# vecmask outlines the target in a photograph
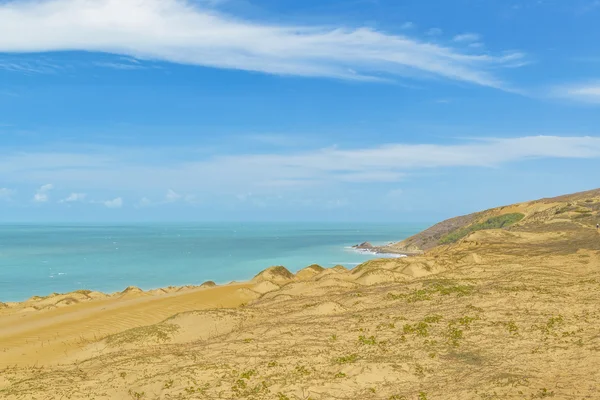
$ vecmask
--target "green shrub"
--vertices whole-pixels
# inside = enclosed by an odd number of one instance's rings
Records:
[[[449,244],[454,243],[470,234],[470,233],[482,230],[499,229],[510,226],[520,221],[524,218],[524,215],[520,213],[513,213],[511,214],[506,214],[490,218],[484,222],[478,223],[462,228],[460,228],[446,235],[440,239],[439,244]]]
[[[344,364],[353,363],[358,359],[358,355],[356,354],[350,354],[352,355],[343,356],[335,359],[334,362],[334,363],[339,364]]]

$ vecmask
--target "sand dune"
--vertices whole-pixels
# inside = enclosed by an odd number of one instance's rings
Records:
[[[203,289],[152,296],[137,289],[129,289],[118,295],[92,301],[71,303],[69,307],[48,308],[49,301],[59,300],[54,304],[63,302],[66,295],[56,296],[37,300],[34,305],[44,305],[41,309],[30,306],[31,302],[12,306],[13,312],[0,315],[0,368],[16,365],[46,365],[59,363],[63,356],[76,351],[88,342],[135,327],[155,324],[179,312],[220,307],[231,307],[239,305],[249,300],[242,296],[236,296],[236,292],[250,286],[242,284],[216,288],[208,290]]]

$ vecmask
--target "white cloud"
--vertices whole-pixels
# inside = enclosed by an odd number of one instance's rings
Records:
[[[169,189],[166,194],[163,200],[157,201],[153,201],[149,198],[145,196],[141,198],[139,202],[134,207],[141,208],[146,207],[157,206],[179,202],[183,202],[193,204],[197,203],[196,196],[194,195],[183,195],[178,193],[171,189]]]
[[[0,200],[10,200],[16,193],[16,191],[12,189],[6,188],[0,188]]]
[[[456,42],[460,43],[471,42],[478,42],[481,38],[482,37],[478,34],[470,33],[463,33],[465,34],[460,34],[453,37],[453,41]]]
[[[391,143],[387,145],[348,149],[335,147],[292,152],[281,154],[272,153],[224,155],[180,161],[158,162],[153,160],[176,160],[185,153],[183,149],[144,149],[98,148],[94,154],[86,153],[87,167],[81,154],[54,153],[14,153],[0,158],[0,180],[8,182],[18,181],[24,183],[52,179],[63,186],[75,186],[90,190],[125,190],[147,193],[161,187],[177,187],[180,191],[233,195],[251,193],[258,195],[288,191],[306,191],[319,186],[356,185],[373,182],[399,182],[415,171],[430,169],[458,167],[487,168],[534,159],[600,158],[600,137],[527,136],[527,137],[464,140],[449,144]],[[241,195],[240,201],[250,197]],[[159,150],[162,157],[155,156]]]
[[[59,201],[59,203],[65,203],[80,202],[85,200],[87,196],[85,193],[71,193],[69,196]]]
[[[551,96],[556,97],[564,98],[572,100],[590,103],[596,103],[600,104],[600,80],[595,82],[590,82],[582,84],[575,84],[556,87],[551,90]]]
[[[152,201],[147,197],[142,197],[136,206],[137,207],[148,207],[153,205]]]
[[[33,200],[34,202],[41,203],[47,202],[49,200],[49,196],[48,193],[55,188],[52,184],[47,184],[42,186],[41,186],[34,195]]]
[[[103,204],[108,208],[114,209],[119,208],[120,208],[123,206],[123,202],[122,198],[119,197],[112,200],[105,201]]]
[[[133,57],[212,67],[253,71],[285,75],[332,77],[344,79],[387,79],[391,76],[416,77],[439,77],[481,85],[502,88],[506,86],[495,74],[498,66],[509,66],[524,56],[519,53],[503,54],[498,56],[466,54],[457,49],[424,42],[404,36],[388,34],[369,28],[348,29],[341,27],[299,26],[252,22],[220,13],[205,4],[182,0],[32,0],[24,1],[0,2],[0,52],[11,53],[62,51],[76,50],[117,54]],[[428,34],[441,34],[441,30],[433,29]]]
[[[165,201],[170,203],[179,201],[183,196],[177,193],[171,189],[169,189],[165,197]]]

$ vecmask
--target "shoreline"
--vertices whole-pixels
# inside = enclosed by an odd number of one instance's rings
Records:
[[[71,291],[63,292],[54,292],[45,295],[33,294],[23,300],[11,301],[4,301],[0,298],[0,311],[6,308],[12,308],[27,303],[33,303],[57,297],[81,294],[85,294],[100,298],[108,298],[118,296],[130,291],[137,291],[141,293],[154,294],[158,292],[167,293],[204,288],[208,284],[215,284],[210,287],[222,287],[234,284],[238,284],[251,282],[253,278],[248,278],[243,280],[233,280],[222,283],[209,280],[199,284],[170,285],[166,286],[157,286],[145,289],[135,285],[131,285],[122,290],[111,291],[107,291],[91,289],[75,289]],[[364,248],[358,246],[347,246],[343,249],[349,249],[359,254],[372,256],[372,259],[357,263],[341,263],[325,267],[325,269],[331,269],[338,265],[343,265],[349,269],[353,269],[365,262],[378,259],[380,255],[382,258],[395,258],[410,257],[423,254],[422,253],[401,251],[390,248],[386,246],[375,246]],[[267,269],[258,272],[257,276]],[[300,268],[297,272],[301,271],[304,268]],[[393,257],[384,257],[386,256],[395,256]]]
[[[73,298],[78,301],[71,303],[74,304],[80,303],[82,299],[85,302],[115,298],[119,298],[125,296],[135,294],[142,296],[153,296],[176,293],[187,292],[197,290],[229,287],[234,286],[250,285],[253,280],[245,281],[233,281],[223,284],[218,284],[212,281],[207,281],[199,285],[166,286],[144,290],[136,286],[129,286],[121,291],[109,292],[111,293],[87,289],[80,289],[63,293],[54,292],[45,296],[34,295],[22,301],[14,301],[4,302],[0,301],[0,313],[6,309],[17,308],[20,306],[41,303],[48,300],[55,299],[60,302],[59,298],[64,299]],[[42,311],[41,307],[38,311]]]
[[[234,280],[227,283],[216,283],[210,280],[198,285],[166,286],[144,290],[136,286],[128,286],[123,291],[108,292],[86,289],[79,289],[63,293],[54,292],[44,296],[34,295],[22,301],[12,301],[6,302],[0,301],[0,316],[4,314],[3,311],[19,309],[23,313],[25,309],[32,312],[41,311],[100,300],[119,299],[130,297],[149,297],[222,288],[247,287],[258,284],[264,280],[263,276],[273,270],[282,269],[286,280],[290,282],[303,280],[302,275],[303,271],[314,269],[321,271],[342,269],[350,271],[362,264],[347,268],[341,265],[326,268],[316,264],[312,264],[293,273],[282,266],[271,266],[261,271],[252,278],[238,281]]]
[[[391,247],[396,243],[391,243],[382,246],[372,245],[369,241],[349,247],[356,251],[376,255],[397,255],[401,257],[409,257],[423,255],[425,251],[419,250],[414,250],[398,249]]]

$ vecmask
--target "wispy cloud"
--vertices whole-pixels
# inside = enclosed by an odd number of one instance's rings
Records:
[[[469,33],[463,33],[465,34],[460,34],[453,37],[453,42],[464,43],[476,42],[480,40],[481,40],[481,36],[479,34]]]
[[[138,208],[141,207],[148,207],[153,205],[152,201],[147,197],[146,198],[145,196],[140,199],[140,201],[134,206]]]
[[[270,153],[225,155],[177,161],[175,156],[162,158],[156,156],[157,149],[137,149],[101,148],[96,153],[87,155],[62,153],[24,154],[20,152],[5,156],[0,164],[0,180],[7,182],[35,182],[50,179],[64,187],[75,186],[88,190],[105,191],[125,190],[140,193],[154,192],[161,187],[176,187],[179,191],[167,192],[161,201],[172,200],[185,201],[189,198],[179,192],[236,195],[240,193],[263,194],[305,190],[322,186],[354,186],[376,182],[397,182],[405,180],[416,171],[455,167],[496,168],[506,164],[538,159],[570,159],[600,158],[600,137],[527,136],[515,138],[475,139],[449,144],[420,144],[392,143],[388,145],[350,149],[334,147],[280,154]],[[169,149],[174,153],[181,154],[181,149]],[[121,200],[104,204],[123,204]]]
[[[181,199],[183,196],[175,192],[174,190],[170,189],[167,192],[166,197],[166,201],[169,202],[175,202]]]
[[[55,188],[52,184],[44,184],[46,185],[41,186],[34,195],[33,200],[34,202],[39,203],[44,203],[48,201],[49,199],[49,192]]]
[[[67,203],[82,202],[86,199],[87,195],[84,193],[72,193],[67,197],[65,198],[60,200],[59,203]]]
[[[574,84],[554,87],[550,92],[550,96],[583,102],[600,104],[600,80],[581,84]]]
[[[16,193],[16,191],[12,189],[6,188],[0,188],[0,200],[7,201],[7,200],[11,200],[12,198]]]
[[[123,204],[123,199],[120,197],[119,197],[112,200],[108,200],[103,202],[104,205],[108,208],[114,209],[121,208],[122,208]]]
[[[472,48],[477,49],[483,48],[485,45],[483,43],[479,42],[473,42],[468,45],[468,47]]]
[[[427,35],[432,36],[439,36],[443,34],[443,30],[439,28],[430,28],[426,33]]]
[[[94,65],[100,67],[116,69],[121,70],[134,70],[145,69],[146,67],[142,65],[138,64],[133,64],[114,62],[96,62],[98,63],[94,63]]]
[[[0,70],[15,72],[26,74],[51,74],[63,69],[60,65],[44,60],[23,60],[15,58],[0,57]],[[0,26],[0,32],[2,32],[2,28]]]
[[[501,88],[507,85],[496,74],[499,67],[512,64],[525,56],[519,53],[502,54],[495,56],[488,54],[466,54],[455,48],[425,42],[404,36],[389,34],[369,28],[348,29],[343,27],[299,26],[251,22],[232,16],[219,13],[213,8],[185,0],[34,0],[18,2],[0,2],[0,52],[15,53],[77,50],[118,54],[133,57],[212,67],[256,71],[273,74],[371,80],[387,79],[394,76],[414,78],[438,77],[480,85]],[[431,30],[431,34],[442,32]]]
[[[184,195],[177,192],[172,189],[168,189],[166,194],[164,198],[158,201],[152,201],[149,197],[145,196],[141,198],[139,202],[134,207],[145,207],[156,206],[181,202],[192,204],[196,202],[196,196],[189,194]]]
[[[173,203],[181,201],[188,203],[194,203],[196,200],[196,196],[194,195],[189,194],[183,195],[174,191],[175,190],[169,189],[165,197],[165,202],[169,203]]]

